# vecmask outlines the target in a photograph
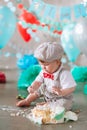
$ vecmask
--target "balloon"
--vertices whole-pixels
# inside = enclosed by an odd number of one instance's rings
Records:
[[[38,64],[38,62],[36,58],[32,55],[24,55],[23,58],[19,59],[17,62],[17,66],[22,69],[26,69],[30,66],[37,64]]]
[[[74,29],[73,32],[73,36],[74,40],[81,52],[83,52],[87,57],[87,18],[85,18],[87,17],[83,18],[76,23],[78,24],[76,24]]]
[[[12,11],[7,7],[3,6],[0,6],[0,49],[1,49],[8,43],[14,32],[16,27],[16,18]]]
[[[26,11],[28,10],[23,10],[23,12],[21,16],[18,18],[21,20],[23,20],[28,23],[35,24],[39,25],[40,23],[36,17],[36,16],[32,14],[33,13]]]
[[[2,72],[0,72],[0,83],[6,83],[6,77],[4,73]]]
[[[72,72],[73,77],[77,83],[80,82],[87,82],[87,67],[85,66],[81,67],[83,66],[76,66],[71,69],[71,74]]]
[[[60,35],[62,34],[62,30],[58,31],[59,30],[56,30],[53,32],[57,34]]]
[[[71,62],[75,62],[80,53],[80,51],[77,46],[76,43],[75,43],[72,35],[74,27],[76,26],[72,23],[73,24],[70,24],[66,26],[65,27],[63,30],[61,37],[61,43],[64,49],[65,53],[66,53],[68,58]]]
[[[83,91],[85,95],[86,94],[87,96],[87,83],[84,87]]]
[[[23,4],[18,4],[18,8],[21,9],[23,9]]]
[[[23,12],[20,16],[19,18],[18,29],[21,35],[26,42],[29,42],[31,39],[31,37],[29,33],[27,33],[27,29],[29,28],[24,28],[21,26],[23,25],[19,23],[24,20],[26,23],[35,24],[39,25],[41,23],[37,20],[36,16],[35,16],[31,13],[26,10],[23,10]],[[32,30],[34,32],[37,30]]]
[[[31,36],[28,32],[27,34],[27,29],[22,27],[23,26],[19,23],[18,22],[17,26],[20,33],[23,39],[27,42],[31,40]]]

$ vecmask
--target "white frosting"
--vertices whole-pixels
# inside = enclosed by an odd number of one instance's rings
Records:
[[[65,119],[67,120],[65,121],[74,120],[72,121],[77,121],[78,119],[77,115],[75,115],[77,114],[71,111],[69,111],[65,112],[65,108],[60,106],[57,106],[53,105],[52,107],[52,104],[46,104],[44,105],[39,105],[35,107],[35,108],[31,110],[31,114],[30,112],[26,117],[35,123],[42,124],[43,124],[43,120],[46,119],[47,119],[44,124],[53,124],[60,123],[64,123]],[[48,113],[45,113],[46,112]]]

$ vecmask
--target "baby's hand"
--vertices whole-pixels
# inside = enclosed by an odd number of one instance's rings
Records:
[[[29,93],[33,93],[34,92],[34,88],[33,90],[32,86],[29,86],[27,90],[28,90]]]
[[[61,92],[60,88],[57,87],[53,87],[52,90],[53,93],[59,95],[61,94]]]

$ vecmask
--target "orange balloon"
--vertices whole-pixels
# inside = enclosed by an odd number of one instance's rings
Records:
[[[18,30],[19,31],[21,35],[24,40],[24,41],[29,42],[31,40],[31,36],[28,32],[27,34],[27,29],[23,28],[21,24],[19,23],[17,24]]]

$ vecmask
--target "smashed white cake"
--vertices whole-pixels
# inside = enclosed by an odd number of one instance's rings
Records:
[[[77,121],[78,119],[78,118],[77,114],[71,111],[65,111],[65,108],[60,106],[54,106],[51,104],[46,104],[44,105],[38,105],[31,110],[31,114],[30,112],[27,116],[28,120],[29,119],[35,123],[42,124],[53,124],[62,123],[66,122],[70,120]]]

